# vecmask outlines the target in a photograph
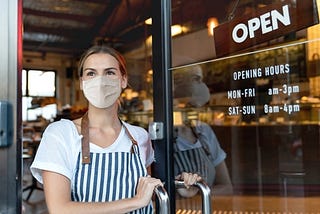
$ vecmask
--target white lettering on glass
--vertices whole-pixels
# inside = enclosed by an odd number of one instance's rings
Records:
[[[260,17],[256,17],[249,20],[248,21],[247,25],[243,23],[240,23],[233,28],[232,35],[233,41],[237,43],[241,43],[245,41],[248,37],[251,39],[255,37],[255,33],[260,29],[262,34],[265,34],[273,31],[279,29],[279,22],[286,26],[290,25],[291,23],[289,11],[289,6],[285,4],[282,8],[282,13],[276,10],[272,10],[272,11],[261,15]]]

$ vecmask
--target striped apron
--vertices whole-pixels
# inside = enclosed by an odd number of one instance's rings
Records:
[[[189,127],[196,140],[199,141],[202,147],[198,147],[181,151],[178,147],[177,142],[184,140],[179,137],[178,129],[175,129],[175,134],[176,134],[173,145],[174,152],[173,157],[174,155],[174,167],[175,175],[181,174],[183,172],[187,172],[196,173],[202,177],[206,182],[210,186],[212,186],[214,182],[216,173],[209,147],[205,141],[201,139],[201,133],[198,133],[196,126],[194,126],[190,120],[186,120],[184,123],[186,127]]]
[[[132,150],[127,152],[97,153],[90,152],[90,162],[85,164],[82,157],[82,153],[79,152],[74,176],[74,180],[72,188],[72,200],[82,202],[102,202],[113,201],[128,198],[133,198],[136,194],[136,185],[137,187],[139,177],[147,175],[147,171],[140,158],[138,145],[126,128],[124,124],[123,126],[128,136],[132,142]],[[129,213],[153,213],[152,201],[148,206],[142,208]]]
[[[212,161],[210,160],[203,147],[195,148],[182,151],[178,149],[176,144],[175,142],[173,146],[174,150],[174,165],[175,175],[181,174],[183,172],[187,172],[196,173],[202,177],[206,182],[210,187],[214,182],[215,174],[215,167]]]

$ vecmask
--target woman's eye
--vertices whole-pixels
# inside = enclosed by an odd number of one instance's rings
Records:
[[[115,75],[117,73],[115,71],[111,70],[107,70],[106,73],[108,75]]]
[[[193,76],[192,79],[193,82],[201,82],[201,77],[197,76]]]
[[[94,76],[94,72],[90,71],[91,72],[87,72],[86,76]]]

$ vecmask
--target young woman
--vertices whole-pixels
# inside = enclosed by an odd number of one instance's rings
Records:
[[[53,123],[48,126],[44,133],[34,161],[31,167],[32,173],[43,186],[47,205],[50,213],[91,213],[154,213],[151,200],[154,188],[158,185],[163,185],[160,180],[150,176],[150,166],[154,159],[154,153],[148,133],[141,127],[134,126],[120,120],[118,116],[119,98],[122,90],[127,87],[128,78],[124,59],[117,51],[106,46],[94,46],[85,52],[80,61],[79,66],[80,86],[88,102],[88,112],[82,117],[73,121],[64,119]],[[185,182],[187,186],[200,179],[196,176],[185,174]]]

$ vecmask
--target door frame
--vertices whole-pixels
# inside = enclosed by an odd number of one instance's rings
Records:
[[[164,183],[170,199],[170,207],[171,213],[175,213],[175,189],[173,163],[173,121],[172,88],[171,61],[171,0],[152,0],[152,56],[153,78],[154,122],[159,122],[163,124],[163,138],[161,139],[153,140],[153,144],[155,152],[155,162],[153,165],[153,175],[161,179]]]
[[[22,0],[0,0],[0,24],[1,28],[0,39],[0,77],[1,81],[0,90],[0,100],[9,102],[12,106],[13,110],[13,142],[11,146],[0,148],[0,190],[0,213],[6,213],[10,214],[21,213],[22,203],[21,196],[22,192],[21,188],[22,168],[22,162],[21,127],[22,122],[21,117],[21,80],[22,58]]]

